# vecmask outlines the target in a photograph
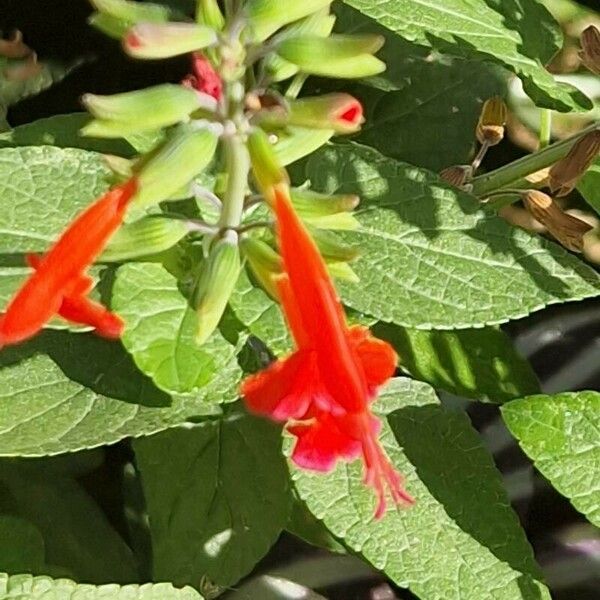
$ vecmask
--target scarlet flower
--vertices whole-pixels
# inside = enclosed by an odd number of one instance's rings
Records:
[[[5,312],[0,318],[0,347],[20,342],[34,336],[56,313],[71,322],[93,326],[98,334],[110,338],[119,338],[123,325],[121,319],[101,305],[89,299],[87,295],[93,286],[93,280],[84,273],[102,251],[112,235],[122,223],[127,207],[137,188],[137,180],[131,179],[125,183],[112,189],[84,211],[70,224],[57,241],[43,257],[31,254],[26,258],[34,271],[11,300]]]
[[[194,52],[192,55],[192,68],[193,74],[189,75],[183,80],[183,84],[193,88],[201,92],[208,94],[217,100],[221,99],[223,86],[221,78],[215,70],[209,60],[201,52]]]
[[[281,422],[288,422],[288,431],[298,438],[291,457],[300,467],[328,472],[340,458],[350,460],[362,456],[365,468],[365,483],[375,489],[378,499],[375,517],[383,516],[386,506],[386,486],[395,503],[412,503],[413,499],[403,489],[401,476],[396,472],[376,438],[381,424],[369,409],[378,388],[392,376],[395,370],[397,356],[389,344],[372,336],[366,327],[347,325],[344,313],[322,258],[315,244],[292,207],[287,187],[282,185],[274,188],[274,209],[277,221],[279,246],[285,273],[277,283],[282,305],[296,348],[289,356],[276,361],[266,369],[247,378],[242,384],[242,394],[249,410]]]

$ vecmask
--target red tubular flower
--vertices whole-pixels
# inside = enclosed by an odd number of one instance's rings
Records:
[[[322,471],[330,470],[339,458],[350,460],[362,456],[365,467],[365,483],[373,487],[379,497],[375,517],[380,518],[385,512],[386,486],[396,503],[413,503],[412,498],[402,489],[402,478],[394,469],[377,440],[380,423],[370,410],[370,402],[375,398],[377,389],[393,375],[397,358],[393,349],[384,341],[374,338],[366,327],[358,326],[349,327],[324,262],[315,244],[293,209],[286,186],[275,187],[273,203],[277,221],[279,245],[285,272],[278,283],[282,306],[297,349],[286,358],[277,361],[263,371],[249,377],[242,383],[242,394],[249,410],[282,422],[291,421],[288,430],[298,438],[292,456],[295,463],[304,468]]]
[[[217,100],[221,99],[223,86],[221,78],[215,70],[209,60],[201,52],[194,52],[192,55],[192,69],[193,73],[185,78],[182,82],[186,85],[211,96]]]
[[[44,257],[33,255],[28,256],[28,261],[35,271],[17,292],[0,318],[0,347],[20,342],[33,336],[56,314],[73,322],[93,326],[99,335],[111,338],[119,337],[122,329],[122,322],[118,316],[111,313],[101,305],[90,300],[87,295],[93,286],[93,280],[84,273],[102,251],[112,235],[122,223],[129,202],[136,192],[137,184],[134,178],[111,190],[80,214],[67,228]]]

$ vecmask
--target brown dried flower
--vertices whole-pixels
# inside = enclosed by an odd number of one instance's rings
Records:
[[[23,37],[21,32],[17,30],[14,33],[12,39],[6,40],[0,38],[0,56],[13,59],[24,58],[31,55],[33,51],[23,42]]]
[[[596,129],[580,138],[574,145],[565,157],[552,166],[549,173],[549,186],[551,190],[558,198],[566,195],[572,191],[581,177],[587,170],[600,152],[600,129]]]
[[[504,138],[504,127],[507,119],[508,111],[506,104],[500,97],[495,97],[488,99],[484,104],[478,122],[476,130],[476,135],[479,142],[491,146],[498,144]]]
[[[527,190],[520,194],[525,207],[536,220],[546,227],[549,233],[555,238],[566,248],[574,252],[583,252],[583,236],[594,227],[575,217],[564,212],[549,195],[537,190]]]
[[[581,34],[581,50],[579,55],[584,65],[591,71],[597,74],[600,74],[600,30],[593,25],[589,25]]]
[[[456,187],[461,187],[472,177],[472,169],[470,165],[454,165],[456,166],[451,166],[444,169],[439,173],[440,178],[450,184]]]

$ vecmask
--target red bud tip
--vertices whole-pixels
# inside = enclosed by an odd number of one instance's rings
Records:
[[[362,122],[363,114],[362,106],[357,102],[345,110],[339,117],[342,120],[347,122],[351,124],[358,124]]]
[[[123,41],[124,45],[131,48],[139,48],[142,46],[142,42],[138,36],[135,33],[131,32],[126,35]]]

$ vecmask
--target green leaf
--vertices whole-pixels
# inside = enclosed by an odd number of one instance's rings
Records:
[[[255,287],[250,280],[246,272],[242,271],[230,300],[230,305],[236,316],[248,329],[252,334],[264,342],[274,354],[280,355],[288,352],[292,345],[291,339],[288,333],[284,318],[278,305],[259,287]]]
[[[76,481],[66,477],[45,474],[41,469],[36,473],[31,469],[24,471],[11,461],[0,461],[0,489],[5,490],[0,496],[3,505],[9,507],[9,512],[32,523],[43,536],[45,563],[57,566],[79,580],[96,583],[119,582],[130,582],[138,580],[132,552],[110,524],[98,506]],[[3,562],[1,567],[7,571],[11,571]]]
[[[375,335],[390,342],[399,354],[401,368],[416,378],[425,381],[437,389],[442,389],[457,395],[478,400],[501,402],[540,392],[539,384],[531,365],[518,354],[507,335],[497,328],[488,328],[447,331],[433,330],[427,331],[404,328],[388,324],[380,324],[373,329]]]
[[[136,441],[134,447],[146,497],[153,541],[154,579],[172,581],[177,585],[187,583],[199,586],[202,576],[221,586],[232,585],[249,572],[276,540],[287,521],[290,498],[287,468],[281,454],[281,437],[279,429],[264,420],[240,414],[232,414],[227,418],[213,422],[206,422],[193,428],[172,430],[147,439]]]
[[[350,307],[384,321],[415,328],[468,328],[499,323],[524,316],[549,304],[597,296],[600,292],[600,279],[595,272],[556,244],[512,227],[500,218],[481,209],[476,199],[440,181],[429,172],[383,157],[375,151],[355,144],[330,145],[310,157],[299,180],[310,179],[316,190],[331,193],[358,193],[362,198],[356,215],[361,224],[359,231],[339,233],[347,242],[360,248],[362,253],[351,265],[361,281],[357,284],[341,281],[338,285],[345,303]]]
[[[69,63],[62,63],[54,60],[40,62],[41,70],[25,78],[10,78],[5,76],[5,69],[18,68],[19,63],[23,64],[30,59],[19,61],[10,61],[0,56],[0,70],[4,72],[0,80],[0,121],[5,120],[7,108],[23,99],[37,94],[63,79],[68,74],[82,63],[81,59]]]
[[[500,475],[495,469],[492,458],[482,447],[480,438],[464,414],[446,411],[439,404],[431,388],[424,384],[404,379],[392,381],[374,405],[376,409],[389,414],[380,437],[391,460],[406,477],[408,490],[417,500],[413,506],[390,511],[379,521],[373,520],[374,498],[372,492],[363,485],[360,461],[339,464],[334,472],[326,475],[295,469],[292,475],[297,491],[315,516],[323,520],[328,529],[347,546],[358,553],[402,587],[407,587],[422,600],[550,600],[549,592],[539,580],[539,572],[524,533],[508,502]]]
[[[67,223],[94,199],[107,189],[108,170],[103,164],[99,154],[73,149],[64,149],[42,146],[35,147],[7,148],[0,150],[0,245],[0,253],[11,254],[22,252],[36,252],[46,250]]]
[[[586,391],[582,392],[534,396],[513,401],[502,407],[502,415],[508,427],[537,468],[563,495],[570,499],[574,507],[586,516],[595,525],[600,526],[600,428],[600,393]]]
[[[344,91],[351,91],[364,105],[366,121],[355,140],[375,148],[387,156],[437,171],[450,165],[466,163],[475,146],[475,128],[484,100],[494,96],[506,96],[507,71],[487,62],[462,60],[434,54],[429,49],[404,40],[354,9],[342,4],[336,7],[338,30],[347,33],[376,33],[385,36],[386,42],[379,55],[389,68],[381,76],[365,81],[369,85],[344,84]]]
[[[218,379],[202,393],[191,396],[170,396],[157,388],[135,366],[131,358],[118,343],[107,341],[90,334],[77,334],[55,331],[46,331],[27,343],[0,352],[0,456],[38,456],[60,454],[117,442],[126,437],[148,435],[182,423],[190,418],[215,412],[215,404],[230,388]]]
[[[112,154],[125,157],[136,155],[135,149],[124,140],[118,139],[107,139],[84,137],[79,134],[80,129],[92,118],[86,113],[73,113],[53,116],[15,127],[15,128],[0,135],[0,148],[9,147],[49,145],[60,148],[76,148],[101,153]]]
[[[130,352],[141,371],[150,376],[158,387],[168,392],[188,394],[198,392],[210,383],[217,402],[234,401],[237,396],[236,387],[241,378],[241,371],[235,359],[245,340],[240,338],[233,344],[229,343],[218,330],[201,347],[195,342],[196,316],[179,289],[177,280],[158,263],[132,263],[123,266],[118,270],[113,290],[112,305],[125,321],[126,326],[122,338],[125,348]]]
[[[489,61],[509,69],[521,78],[526,92],[538,105],[564,112],[572,110],[590,110],[593,103],[580,91],[570,85],[558,83],[544,67],[562,46],[562,36],[559,27],[550,14],[542,5],[534,0],[522,0],[510,2],[503,0],[446,0],[442,3],[410,0],[344,0],[349,4],[409,41],[432,48],[444,53],[466,58]]]
[[[27,600],[84,600],[202,600],[202,596],[192,588],[175,589],[170,583],[163,583],[138,585],[134,584],[122,586],[111,584],[96,586],[88,584],[79,584],[67,579],[53,579],[43,576],[35,577],[25,574],[11,576],[0,572],[0,598],[4,599]]]
[[[39,530],[31,523],[19,517],[1,514],[0,519],[0,568],[7,572],[14,573],[33,572],[38,573],[42,572],[45,557],[44,540]],[[2,487],[0,482],[0,499],[2,496]]]
[[[600,215],[600,160],[597,160],[589,169],[577,185],[578,190],[593,209]]]

